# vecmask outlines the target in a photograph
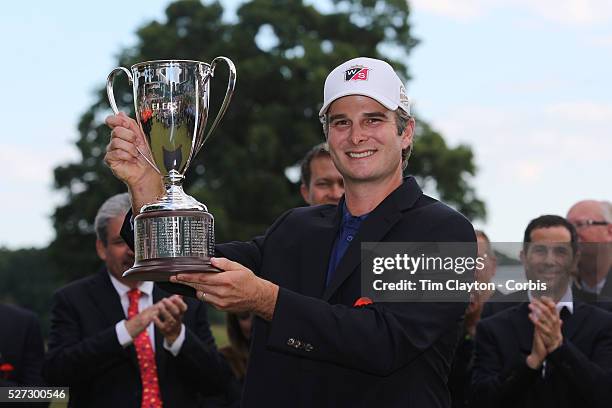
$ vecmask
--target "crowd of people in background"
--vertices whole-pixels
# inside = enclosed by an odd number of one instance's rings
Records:
[[[97,252],[104,265],[97,273],[58,290],[53,299],[51,329],[46,354],[39,324],[34,314],[16,306],[0,305],[0,327],[11,328],[11,336],[0,336],[0,386],[37,386],[45,384],[70,387],[72,406],[101,407],[136,407],[143,398],[154,400],[163,394],[169,406],[239,406],[240,392],[247,371],[253,314],[249,313],[226,313],[228,344],[217,351],[203,303],[163,292],[150,282],[142,284],[122,279],[122,273],[133,265],[134,255],[118,234],[130,205],[127,193],[109,198],[100,209],[96,218]],[[604,201],[584,200],[571,207],[565,217],[546,215],[535,218],[526,229],[521,257],[527,278],[542,279],[552,283],[556,289],[545,301],[526,291],[505,294],[499,290],[473,292],[463,320],[463,327],[448,382],[453,407],[559,407],[598,406],[612,386],[612,307],[612,279],[607,278],[612,264],[612,203]],[[335,167],[325,144],[319,144],[311,149],[301,162],[301,195],[308,205],[337,204],[343,193],[343,179]],[[498,262],[490,240],[485,232],[477,230],[478,255],[485,260],[485,267],[475,271],[475,281],[492,282]],[[539,322],[534,315],[545,317]]]
[[[401,177],[411,153],[414,124],[404,86],[387,62],[362,57],[342,63],[327,77],[320,115],[328,144],[315,145],[302,160],[300,192],[308,207],[293,209],[280,218],[263,238],[252,242],[220,244],[212,263],[225,266],[219,274],[201,273],[183,279],[195,289],[196,298],[172,294],[162,285],[125,279],[122,274],[134,264],[134,252],[129,245],[130,207],[137,208],[135,194],[153,194],[160,186],[159,175],[153,174],[151,184],[136,192],[128,179],[139,157],[132,145],[136,136],[126,124],[128,117],[117,115],[106,120],[113,130],[105,161],[132,192],[112,196],[99,208],[94,224],[97,238],[95,250],[103,264],[102,269],[55,291],[51,307],[51,327],[46,350],[36,315],[17,307],[0,305],[0,386],[69,386],[71,407],[237,407],[247,399],[247,406],[280,406],[282,401],[297,406],[350,406],[354,405],[468,407],[607,407],[612,401],[612,276],[612,202],[591,200],[579,201],[565,215],[536,214],[525,228],[519,258],[526,279],[545,283],[547,290],[525,290],[509,293],[491,289],[471,292],[468,305],[458,302],[377,302],[359,296],[361,283],[358,273],[360,242],[457,242],[473,244],[484,264],[475,271],[474,280],[487,284],[495,280],[499,255],[486,232],[474,231],[467,218],[422,192],[413,177]],[[228,344],[218,349],[208,319],[208,302],[227,313]],[[237,298],[233,307],[221,302],[210,282],[231,283],[230,276],[248,284],[230,286],[225,298]],[[371,138],[373,147],[360,147]],[[245,291],[258,284],[259,292]],[[170,280],[178,285],[180,274]]]

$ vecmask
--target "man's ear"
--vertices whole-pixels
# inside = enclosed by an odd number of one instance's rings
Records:
[[[106,248],[103,242],[99,239],[97,239],[96,242],[96,251],[98,256],[101,260],[106,261],[106,252],[105,250]]]
[[[309,190],[303,182],[300,187],[300,192],[305,202],[309,205],[311,204],[309,198]]]
[[[526,263],[526,255],[523,249],[522,251],[521,249],[520,254],[520,259],[523,265],[524,267]]]
[[[415,122],[414,118],[410,118],[407,123],[407,125],[403,132],[401,136],[402,138],[402,150],[408,148],[411,144],[412,146],[414,136]]]

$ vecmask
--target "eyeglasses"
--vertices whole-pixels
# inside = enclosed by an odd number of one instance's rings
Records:
[[[585,220],[572,222],[573,225],[577,228],[587,227],[592,226],[602,226],[607,225],[610,223],[606,221],[604,221],[590,220],[589,218],[589,220]]]

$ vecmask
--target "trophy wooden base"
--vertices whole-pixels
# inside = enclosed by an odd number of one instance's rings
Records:
[[[175,258],[165,259],[152,259],[140,261],[131,268],[124,272],[123,277],[130,280],[141,281],[168,282],[171,276],[174,276],[179,273],[221,272],[221,270],[213,266],[209,260],[189,257],[189,258],[173,259]]]
[[[199,258],[177,259],[153,259],[140,262],[124,272],[123,277],[129,280],[140,281],[154,281],[159,287],[168,292],[196,298],[196,291],[191,287],[183,284],[173,283],[169,282],[170,277],[180,273],[222,272],[221,270],[213,266],[210,261]]]

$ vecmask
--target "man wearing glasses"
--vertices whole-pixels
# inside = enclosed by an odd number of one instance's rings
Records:
[[[606,201],[584,200],[573,205],[568,212],[567,218],[576,228],[580,242],[581,256],[578,268],[578,274],[575,284],[580,290],[599,296],[612,297],[612,279],[608,279],[609,272],[612,266],[612,203]]]

